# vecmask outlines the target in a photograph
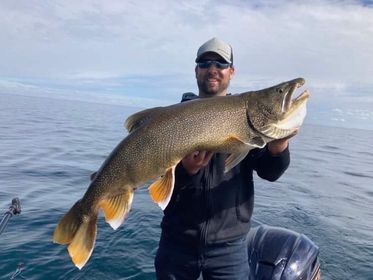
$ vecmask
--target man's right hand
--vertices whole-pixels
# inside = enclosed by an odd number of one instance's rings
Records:
[[[184,157],[181,161],[184,168],[190,176],[197,174],[200,169],[208,164],[212,157],[214,153],[213,152],[203,151],[196,151]]]

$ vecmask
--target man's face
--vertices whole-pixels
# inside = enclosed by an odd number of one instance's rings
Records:
[[[227,94],[227,89],[229,85],[230,80],[234,73],[234,67],[232,66],[225,69],[219,69],[213,63],[209,68],[203,69],[196,66],[195,70],[196,74],[197,83],[199,90],[200,96],[204,97],[217,96],[223,96]],[[207,53],[199,60],[201,61],[214,60],[225,63],[225,61],[218,55],[214,53]]]

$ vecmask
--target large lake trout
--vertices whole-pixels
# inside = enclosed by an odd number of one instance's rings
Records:
[[[68,251],[75,265],[81,270],[91,255],[96,237],[98,212],[102,208],[106,220],[115,230],[122,224],[130,209],[135,189],[151,180],[155,180],[149,187],[150,196],[164,210],[172,195],[175,180],[174,175],[175,168],[184,156],[198,150],[226,153],[230,154],[225,163],[226,171],[238,164],[254,147],[262,147],[272,140],[284,138],[294,133],[302,124],[306,114],[306,102],[310,94],[306,90],[296,98],[292,97],[294,91],[304,84],[304,79],[298,78],[266,89],[228,96],[199,99],[165,107],[158,107],[139,112],[129,117],[126,122],[126,127],[129,133],[110,154],[95,175],[82,199],[77,202],[58,223],[53,236],[54,243],[68,244]]]

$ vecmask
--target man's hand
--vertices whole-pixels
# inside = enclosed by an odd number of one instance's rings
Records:
[[[184,168],[190,176],[197,174],[200,169],[208,164],[211,159],[213,155],[213,152],[201,151],[196,151],[184,157],[181,161]]]
[[[295,131],[295,132],[288,136],[284,138],[280,139],[274,140],[268,143],[267,146],[268,149],[272,155],[277,155],[284,151],[288,146],[289,139],[296,135],[298,132],[298,130]]]

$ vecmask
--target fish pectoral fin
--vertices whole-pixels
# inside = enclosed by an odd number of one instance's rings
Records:
[[[154,107],[156,108],[152,108],[141,111],[129,116],[125,122],[125,127],[129,133],[130,133],[136,129],[144,124],[147,120],[151,119],[154,115],[158,113],[162,107]]]
[[[224,171],[225,173],[232,169],[234,167],[239,163],[246,157],[250,150],[251,149],[247,149],[247,150],[240,153],[235,153],[231,154],[226,158],[225,163],[225,167]]]
[[[172,194],[173,192],[175,180],[175,169],[176,165],[167,170],[164,176],[161,177],[149,186],[148,190],[153,201],[159,205],[162,210],[164,210],[167,206],[171,199]]]
[[[230,154],[225,161],[225,168],[224,172],[226,173],[238,164],[246,157],[250,150],[256,147],[262,147],[266,144],[263,139],[259,137],[255,137],[247,140],[243,140],[238,137],[234,136],[232,136],[227,140],[227,144],[230,148],[231,146],[235,152]]]
[[[246,147],[251,147],[248,149],[251,149],[256,147],[261,148],[265,146],[266,144],[266,142],[259,136],[249,137],[251,138],[246,139],[242,139],[239,137],[235,136],[231,136],[226,140],[226,144],[230,146],[230,147],[234,147],[236,149],[240,149],[245,150],[249,148]]]
[[[249,145],[256,148],[263,148],[266,144],[266,142],[259,136],[257,136],[252,138],[248,141],[244,143],[248,145]]]
[[[93,213],[89,216],[83,214],[80,201],[78,201],[65,215],[59,222],[54,232],[53,241],[60,244],[69,244],[68,250],[74,264],[80,269],[85,265],[92,253],[95,242],[97,230],[97,221],[98,213]]]
[[[115,230],[122,224],[127,216],[132,204],[133,198],[134,190],[129,188],[125,193],[105,199],[100,202],[99,206],[103,209],[105,217],[105,221],[110,224],[111,227]]]

